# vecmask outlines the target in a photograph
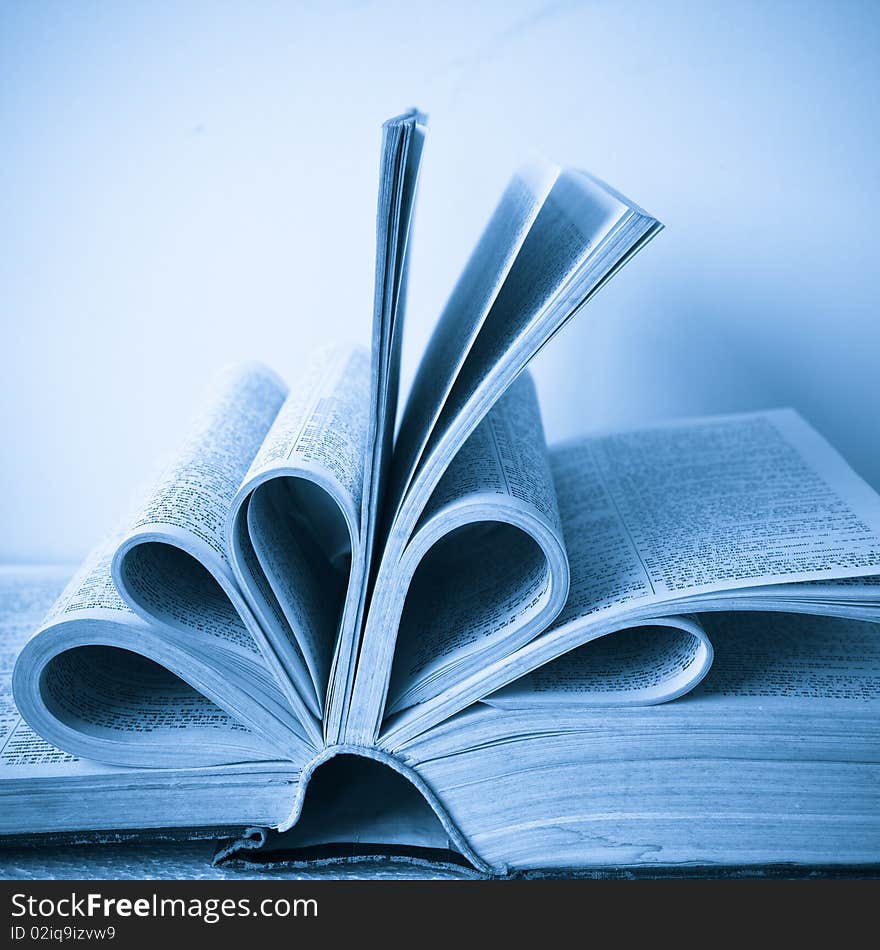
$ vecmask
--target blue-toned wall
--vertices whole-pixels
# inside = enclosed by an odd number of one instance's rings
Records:
[[[793,404],[832,439],[865,477],[880,489],[880,333],[878,290],[880,3],[628,2],[581,3],[85,3],[5,2],[0,10],[0,560],[76,559],[125,510],[129,497],[182,432],[187,411],[213,369],[241,357],[267,359],[289,377],[308,348],[331,336],[367,337],[370,314],[378,126],[382,118],[414,102],[432,114],[416,228],[407,343],[407,373],[507,176],[531,150],[593,170],[663,219],[668,228],[536,362],[550,436],[677,415]]]

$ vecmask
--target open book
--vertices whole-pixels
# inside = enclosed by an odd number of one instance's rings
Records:
[[[818,434],[790,409],[682,421],[547,446],[527,362],[657,230],[658,221],[586,173],[542,166],[524,168],[508,186],[439,319],[395,428],[409,237],[424,131],[424,117],[414,112],[385,123],[381,161],[372,351],[328,346],[308,359],[289,387],[264,366],[248,365],[223,373],[195,419],[190,436],[132,517],[88,558],[21,649],[8,634],[7,657],[17,651],[0,780],[0,834],[96,829],[252,827],[242,846],[253,854],[426,853],[464,860],[484,872],[629,861],[768,860],[777,837],[729,835],[708,855],[719,781],[734,785],[752,762],[755,795],[737,813],[757,823],[797,775],[812,823],[786,839],[793,859],[809,859],[838,845],[852,861],[878,860],[876,792],[880,752],[869,740],[878,720],[876,621],[880,604],[880,499]],[[676,824],[674,793],[684,782],[690,790],[689,818],[705,813],[704,836]],[[827,782],[845,776],[850,790],[848,820],[831,821]],[[662,815],[643,847],[631,791],[645,782],[645,814]],[[39,600],[58,578],[38,574],[14,581]],[[826,753],[841,722],[848,742],[839,762]],[[774,744],[781,734],[798,741],[782,767]],[[815,824],[827,813],[830,829],[821,848],[815,843]],[[720,727],[738,754],[716,748]],[[286,833],[267,842],[264,827]],[[693,698],[653,708],[694,690]]]

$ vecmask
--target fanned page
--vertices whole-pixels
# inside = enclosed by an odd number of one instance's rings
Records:
[[[125,766],[178,767],[285,758],[302,759],[310,747],[298,734],[280,691],[267,675],[257,652],[229,648],[221,638],[199,637],[198,643],[187,642],[172,628],[140,619],[123,603],[110,577],[109,550],[99,548],[74,576],[34,635],[24,645],[15,668],[13,683],[17,708],[38,733],[50,742],[79,756]]]
[[[387,123],[383,142],[373,353],[343,346],[322,349],[304,363],[291,390],[269,369],[255,363],[223,372],[207,395],[185,439],[160,476],[149,485],[133,515],[92,553],[22,652],[15,669],[14,690],[22,714],[45,738],[76,754],[126,766],[240,762],[266,756],[301,761],[322,748],[330,698],[347,696],[346,657],[356,644],[378,511],[389,461],[397,394],[408,240],[424,129],[422,116],[414,112]],[[233,719],[235,729],[219,729],[221,710]],[[181,716],[190,724],[184,736],[173,731]]]
[[[569,572],[561,521],[533,382],[526,372],[510,387],[456,455],[431,498],[402,560],[398,601],[392,621],[398,633],[386,714],[427,702],[470,673],[475,673],[534,638],[558,614],[568,594]]]
[[[393,461],[382,548],[364,629],[346,735],[348,741],[369,744],[376,739],[389,683],[396,633],[393,618],[398,606],[399,579],[408,545],[431,496],[458,451],[539,349],[584,305],[591,295],[661,227],[656,220],[602,183],[583,173],[540,166],[524,169],[505,192],[440,319],[419,368],[403,414]]]
[[[226,517],[227,543],[233,572],[257,617],[265,638],[264,646],[277,674],[308,702],[308,722],[323,715],[338,627],[350,625],[359,590],[353,566],[362,558],[361,513],[370,375],[369,355],[359,348],[327,347],[310,357],[275,419],[232,500]]]
[[[408,247],[427,119],[415,109],[384,124],[376,234],[376,259],[370,384],[363,468],[363,489],[360,501],[360,545],[351,562],[349,593],[337,641],[328,696],[324,732],[328,743],[339,739],[349,708],[355,663],[367,603],[378,528],[385,498],[397,409],[408,264]]]
[[[80,758],[51,744],[23,720],[11,692],[13,662],[70,577],[68,568],[0,567],[0,837],[46,833],[188,828],[192,834],[214,834],[220,826],[277,823],[287,812],[299,770],[287,756],[271,755],[271,742],[262,742],[231,715],[190,689],[152,690],[144,697],[146,682],[106,683],[100,696],[93,683],[73,682],[72,686],[85,691],[62,697],[67,710],[85,717],[134,746],[151,745],[154,752],[178,743],[188,751],[178,768],[123,768]],[[206,767],[199,763],[224,759],[230,763],[245,756],[241,763]],[[141,750],[140,763],[150,763],[149,750]]]
[[[82,756],[127,766],[241,762],[267,757],[302,762],[321,747],[321,714],[338,621],[344,605],[348,562],[359,541],[358,518],[369,371],[368,355],[356,349],[329,349],[313,355],[291,392],[265,367],[249,365],[221,374],[178,452],[146,493],[135,515],[89,557],[20,654],[13,681],[17,705],[29,723],[54,744]],[[174,728],[181,716],[189,723],[185,735]],[[219,710],[233,718],[232,730]]]
[[[506,657],[486,664],[417,705],[391,707],[380,744],[392,751],[424,730],[577,647],[595,640],[595,669],[606,671],[580,699],[592,705],[634,705],[667,701],[693,688],[711,668],[713,645],[692,613],[737,609],[795,611],[871,620],[880,620],[880,499],[821,437],[790,409],[765,412],[668,423],[652,428],[576,440],[551,450],[551,462],[568,562],[570,586],[564,607],[550,626],[517,649],[513,638]]]

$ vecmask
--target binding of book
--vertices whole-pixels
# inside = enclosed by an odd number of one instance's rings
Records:
[[[221,855],[261,863],[397,858],[463,864],[480,873],[602,865],[797,861],[867,863],[880,861],[880,685],[880,497],[791,409],[686,420],[547,446],[528,361],[661,226],[611,187],[582,172],[533,164],[517,174],[503,195],[436,325],[395,428],[409,237],[426,121],[414,111],[385,123],[381,155],[372,351],[329,346],[308,359],[290,388],[263,365],[247,365],[223,373],[193,424],[190,436],[130,519],[89,557],[38,623],[62,583],[57,570],[4,572],[4,733],[0,764],[0,834],[10,835],[186,829],[187,833],[243,832]]]

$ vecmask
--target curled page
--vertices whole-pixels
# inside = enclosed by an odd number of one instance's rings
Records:
[[[375,671],[391,669],[393,642],[382,610],[373,609],[393,596],[404,553],[426,505],[456,453],[529,361],[611,276],[662,227],[656,220],[604,184],[578,171],[524,172],[504,196],[440,320],[422,362],[404,414],[394,460],[383,550],[379,558],[371,605],[365,621],[347,732],[348,740],[370,743],[376,738],[386,697],[387,679]]]
[[[346,606],[333,660],[324,729],[327,742],[338,741],[349,710],[355,664],[367,604],[381,511],[385,504],[398,399],[401,351],[408,269],[408,249],[426,127],[427,117],[416,110],[412,110],[384,123],[380,167],[380,182],[376,229],[376,257],[370,383],[359,531],[361,543],[351,562],[350,603]]]
[[[177,630],[184,642],[197,642],[203,637],[224,638],[233,649],[261,658],[283,690],[290,706],[312,743],[320,743],[319,703],[301,661],[293,676],[290,667],[283,667],[235,578],[227,547],[226,528],[233,501],[287,394],[287,388],[271,370],[258,364],[248,364],[222,373],[207,396],[186,440],[156,484],[149,489],[141,509],[127,527],[112,560],[113,579],[124,602],[141,618]]]
[[[336,347],[319,350],[307,363],[278,414],[229,509],[226,528],[228,550],[234,574],[265,631],[269,646],[286,673],[322,715],[338,633],[357,609],[359,589],[355,589],[350,565],[361,558],[360,517],[370,378],[369,357],[365,350]]]
[[[402,559],[400,581],[393,599],[371,608],[384,610],[389,629],[398,631],[387,712],[392,713],[434,697],[463,676],[520,647],[548,626],[566,601],[569,579],[567,558],[534,385],[526,373],[506,393],[463,446],[441,480]]]
[[[404,712],[385,724],[381,742],[389,749],[573,649],[614,634],[594,657],[631,652],[633,626],[652,628],[652,635],[675,647],[660,619],[716,610],[792,610],[875,621],[880,613],[880,586],[874,582],[880,563],[880,499],[818,434],[790,409],[703,419],[680,420],[633,431],[573,440],[551,450],[551,461],[572,580],[564,607],[549,628],[512,654],[486,666],[420,706]],[[699,683],[711,663],[712,645],[691,618],[685,625],[694,639],[678,672],[651,686],[650,692],[627,691],[621,702],[654,703],[672,699]],[[607,691],[584,693],[583,702],[609,703]]]
[[[629,864],[650,867],[710,863],[839,865],[840,860],[876,862],[879,825],[877,716],[880,710],[880,641],[874,624],[827,617],[736,613],[702,618],[717,651],[711,671],[695,690],[678,701],[648,708],[589,707],[577,704],[578,675],[563,658],[541,675],[545,693],[556,670],[566,699],[506,708],[480,703],[408,744],[400,753],[439,796],[487,864],[525,868],[604,868]],[[585,659],[598,641],[578,651]]]
[[[571,651],[556,660],[541,666],[498,691],[483,698],[480,702],[506,709],[649,705],[673,699],[695,688],[709,670],[715,653],[703,626],[694,617],[670,617],[632,625],[612,636],[601,637]]]
[[[15,665],[12,686],[18,710],[30,726],[53,745],[75,755],[117,765],[163,767],[199,766],[283,758],[302,759],[309,747],[281,692],[268,676],[257,655],[248,657],[222,637],[184,644],[176,630],[136,616],[121,599],[109,574],[113,541],[95,551],[69,583],[39,629],[24,646]]]
[[[29,726],[15,705],[11,684],[14,661],[70,579],[69,567],[0,567],[0,837],[5,845],[49,834],[77,843],[155,837],[213,838],[235,826],[276,823],[287,811],[298,769],[290,760],[265,761],[270,744],[265,744],[245,761],[232,764],[203,766],[190,764],[177,768],[127,768],[79,758],[50,744]],[[218,752],[223,745],[238,759],[245,730],[241,723],[216,706],[208,729],[202,716],[168,718],[168,727],[179,737],[194,733]],[[152,717],[138,723],[131,742],[140,741],[140,733],[163,726]],[[229,744],[220,738],[224,716],[232,735]],[[130,696],[134,694],[138,684],[129,684]]]

